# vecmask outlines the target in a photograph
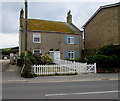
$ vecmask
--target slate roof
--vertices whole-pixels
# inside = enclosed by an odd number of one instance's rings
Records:
[[[80,33],[81,32],[75,25],[66,23],[66,22],[51,21],[46,20],[34,19],[28,19],[28,30],[33,31],[46,31],[50,32],[48,31],[52,32],[56,32],[71,33]]]
[[[118,2],[118,3],[106,5],[104,6],[100,6],[100,7],[88,20],[82,27],[83,29],[96,15],[103,9],[109,8],[113,7],[120,6],[120,2]]]

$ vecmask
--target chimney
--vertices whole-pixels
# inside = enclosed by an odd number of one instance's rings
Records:
[[[23,27],[23,22],[24,24],[23,20],[24,16],[24,12],[22,8],[21,7],[20,14],[20,27]]]
[[[20,14],[20,18],[24,18],[24,12],[22,8],[21,9]]]
[[[67,23],[72,24],[72,17],[70,9],[69,12],[67,14]]]

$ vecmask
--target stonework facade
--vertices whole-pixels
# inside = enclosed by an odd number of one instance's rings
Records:
[[[83,40],[82,31],[81,31],[74,25],[70,22],[71,23],[65,22],[48,21],[42,20],[32,19],[28,19],[28,23],[27,40],[27,50],[32,52],[37,49],[39,49],[42,55],[43,54],[48,54],[50,50],[56,51],[60,50],[60,58],[63,59],[69,59],[69,57],[65,57],[69,54],[66,54],[66,51],[73,51],[74,53],[73,59],[81,58],[81,54],[83,46]],[[25,51],[25,40],[24,25],[24,18],[20,18],[21,26],[20,24],[19,41],[19,53],[21,53]],[[35,39],[41,41],[39,43],[35,43],[34,40],[34,34],[36,34],[40,35],[40,39]],[[70,37],[74,38],[70,40],[74,42],[72,44],[66,43],[66,37]],[[68,38],[67,41],[70,41]]]
[[[101,7],[100,8],[88,21],[83,27],[84,29],[84,36],[85,40],[84,41],[84,49],[87,50],[100,48],[100,47],[111,44],[118,45],[120,44],[120,3],[116,3],[118,4],[109,5]]]

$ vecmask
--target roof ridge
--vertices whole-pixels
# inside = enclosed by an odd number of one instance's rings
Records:
[[[57,22],[61,23],[65,23],[67,22],[57,21],[48,20],[38,19],[28,18],[28,20],[38,20],[51,22]]]
[[[120,2],[112,4],[101,6],[99,7],[98,10],[95,11],[92,15],[86,22],[82,27],[83,29],[84,27],[85,26],[97,15],[95,14],[99,14],[97,13],[101,11],[101,9],[103,9],[112,7],[119,6],[120,6]]]
[[[107,4],[109,5],[99,6],[102,8],[104,8],[116,6],[120,5],[120,2],[116,2],[118,3]]]

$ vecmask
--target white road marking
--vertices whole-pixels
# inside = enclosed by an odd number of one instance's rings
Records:
[[[90,94],[95,94],[108,93],[113,93],[120,92],[120,91],[116,90],[114,91],[106,91],[94,92],[89,92],[77,93],[66,93],[54,94],[46,94],[46,96],[56,96],[69,95],[77,95]]]

